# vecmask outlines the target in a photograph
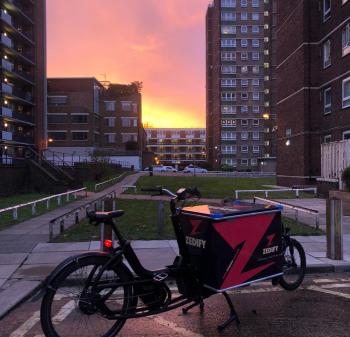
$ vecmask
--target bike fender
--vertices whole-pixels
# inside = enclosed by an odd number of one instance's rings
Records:
[[[78,261],[85,258],[94,256],[111,258],[112,254],[105,252],[99,251],[101,252],[89,252],[77,255],[72,256],[66,259],[59,264],[51,273],[46,279],[43,285],[44,289],[48,287],[59,273],[69,264],[74,261]],[[120,252],[112,256],[117,259],[116,256],[119,256],[122,261],[122,253]]]

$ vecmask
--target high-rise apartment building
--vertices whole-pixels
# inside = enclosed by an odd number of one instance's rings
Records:
[[[0,156],[2,163],[12,163],[12,157],[23,157],[27,147],[35,148],[42,151],[46,146],[46,46],[46,21],[45,0],[28,1],[18,0],[2,0],[0,6],[1,14],[0,25],[1,35],[1,109]]]
[[[278,111],[278,142],[277,173],[278,183],[282,185],[307,184],[321,175],[321,143],[350,138],[350,0],[323,0],[317,1],[295,0],[277,0],[277,63],[276,70],[278,93],[276,106]]]
[[[208,163],[215,168],[219,168],[224,165],[241,170],[260,170],[262,164],[275,159],[274,139],[269,134],[275,131],[271,126],[275,117],[273,106],[273,79],[271,75],[274,64],[274,54],[272,30],[274,22],[272,8],[273,0],[214,0],[208,8],[206,19],[206,36],[207,48],[206,53],[207,75],[206,81],[207,101],[206,121],[207,125],[207,143]]]

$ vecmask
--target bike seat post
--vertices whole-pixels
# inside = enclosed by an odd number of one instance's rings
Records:
[[[126,241],[117,227],[113,219],[110,219],[108,222],[108,223],[112,228],[113,232],[114,232],[116,237],[119,242],[120,246],[123,246],[127,241],[127,239]]]

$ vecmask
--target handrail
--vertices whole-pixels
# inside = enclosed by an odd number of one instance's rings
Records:
[[[256,200],[260,200],[260,201],[269,203],[275,205],[280,205],[284,207],[282,208],[289,208],[295,210],[296,212],[295,217],[297,221],[298,219],[298,214],[297,212],[299,211],[310,214],[315,215],[316,229],[319,229],[319,211],[313,209],[307,208],[301,206],[297,206],[284,202],[280,202],[275,200],[258,197],[254,196],[253,201],[254,199],[254,204]]]
[[[295,192],[297,198],[299,198],[299,192],[302,191],[313,191],[315,196],[316,194],[317,196],[317,188],[312,187],[310,188],[291,188],[267,190],[235,190],[235,198],[237,199],[239,198],[238,194],[241,193],[250,193],[263,192],[265,193],[265,197],[268,197],[268,194],[274,192]]]
[[[126,175],[126,172],[123,172],[122,174],[116,177],[114,177],[108,180],[95,184],[94,188],[95,192],[99,187],[103,185],[111,182],[120,178],[125,175]]]
[[[47,209],[49,209],[50,205],[50,200],[54,198],[57,198],[57,202],[60,206],[61,202],[61,198],[62,196],[66,196],[67,201],[69,201],[69,196],[73,194],[75,199],[77,198],[77,193],[80,192],[85,191],[85,196],[87,196],[87,194],[86,187],[75,190],[69,191],[63,193],[52,195],[51,196],[39,199],[29,202],[16,205],[2,209],[0,209],[0,214],[9,211],[13,211],[13,219],[18,219],[18,209],[32,205],[32,214],[33,216],[36,212],[36,204],[42,202],[46,201],[47,203]]]

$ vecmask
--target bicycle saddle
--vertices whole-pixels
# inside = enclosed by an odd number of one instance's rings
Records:
[[[121,210],[116,210],[114,211],[104,212],[100,211],[96,212],[95,211],[91,211],[87,213],[87,216],[91,222],[95,221],[100,222],[104,222],[104,221],[119,217],[123,215],[125,211]]]

